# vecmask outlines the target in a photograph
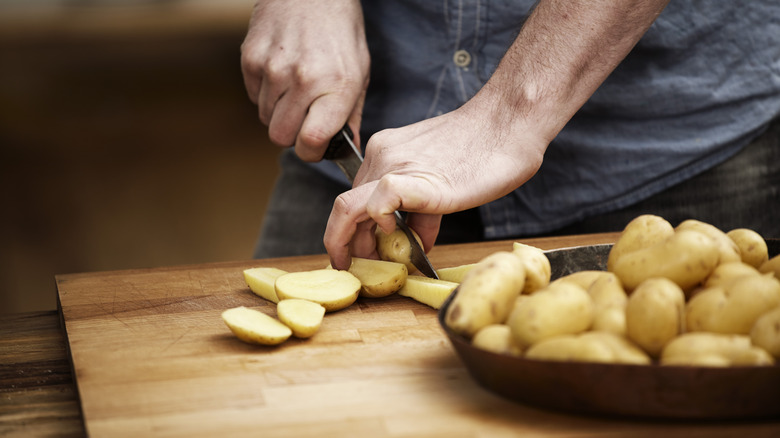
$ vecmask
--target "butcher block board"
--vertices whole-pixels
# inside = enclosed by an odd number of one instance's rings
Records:
[[[436,310],[401,296],[360,300],[350,308],[326,315],[320,332],[308,340],[292,339],[277,347],[252,346],[236,340],[220,317],[222,310],[245,305],[275,316],[275,306],[252,294],[243,280],[243,269],[267,265],[290,271],[317,269],[329,264],[326,255],[161,268],[62,275],[56,277],[60,307],[87,432],[91,437],[219,437],[240,436],[285,437],[410,437],[487,437],[529,435],[625,436],[690,435],[725,436],[737,432],[751,436],[771,436],[779,432],[778,423],[656,423],[614,418],[580,417],[539,410],[501,398],[481,388],[468,375],[438,323]],[[511,250],[511,241],[435,247],[429,257],[436,268],[474,262],[496,250]],[[545,249],[613,242],[615,234],[523,241]]]

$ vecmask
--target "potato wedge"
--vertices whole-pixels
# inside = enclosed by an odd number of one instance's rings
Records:
[[[288,272],[277,268],[269,267],[258,267],[244,270],[243,273],[245,281],[252,292],[258,296],[274,303],[278,303],[279,300],[276,294],[274,285],[276,278]]]
[[[411,298],[423,304],[425,304],[435,309],[440,309],[445,300],[449,297],[458,285],[458,283],[415,275],[411,275],[407,277],[405,285],[398,291],[399,295]]]
[[[362,286],[359,279],[347,271],[328,269],[320,269],[309,271],[293,272],[282,275],[275,282],[276,293],[280,300],[297,298],[312,301],[323,306],[328,313],[343,309],[353,304],[357,299]]]
[[[286,299],[280,301],[277,305],[277,313],[279,320],[290,328],[294,336],[298,338],[308,338],[314,335],[319,329],[322,323],[325,312],[325,308],[319,304],[308,300],[298,299]]]
[[[223,320],[236,337],[242,341],[253,344],[270,345],[277,345],[287,340],[292,334],[292,330],[287,326],[278,320],[257,310],[242,306],[225,310],[221,315]]]
[[[362,286],[360,293],[361,296],[375,298],[388,296],[396,292],[405,284],[408,273],[407,266],[401,263],[387,261],[353,257],[351,265],[348,271],[360,280]]]
[[[436,272],[440,280],[448,281],[457,283],[461,283],[465,275],[478,264],[476,263],[471,263],[469,264],[461,265],[457,266],[438,269]]]

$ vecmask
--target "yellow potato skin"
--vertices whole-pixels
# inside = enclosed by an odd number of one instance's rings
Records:
[[[531,359],[568,361],[633,364],[644,365],[651,363],[651,359],[646,353],[623,337],[612,333],[596,331],[591,331],[575,335],[560,335],[540,341],[527,349],[525,357]]]
[[[606,275],[601,276],[594,281],[587,290],[594,304],[594,318],[591,330],[596,331],[603,331],[613,333],[617,335],[625,336],[626,332],[626,308],[628,297],[620,282],[619,278],[613,273],[606,273]]]
[[[764,313],[780,305],[780,282],[772,276],[766,274],[740,276],[721,286],[709,288],[698,293],[686,304],[686,316],[687,326],[690,331],[702,331],[726,334],[736,334],[747,335],[758,318]]]
[[[757,269],[768,260],[768,248],[765,239],[757,232],[753,230],[745,228],[739,228],[727,232],[726,235],[734,242],[738,249],[742,262],[752,266]]]
[[[780,306],[761,315],[756,321],[751,329],[750,334],[751,343],[756,346],[764,349],[776,359],[780,359]]]
[[[777,255],[762,264],[759,268],[759,272],[764,273],[770,273],[776,278],[780,279],[780,255]]]
[[[698,231],[710,237],[715,241],[719,257],[718,263],[738,262],[742,260],[740,254],[739,249],[733,240],[726,235],[723,231],[708,223],[693,219],[689,219],[680,223],[675,229],[675,231],[687,230]]]
[[[760,273],[757,269],[750,265],[743,262],[731,262],[720,264],[716,267],[703,284],[704,288],[717,287],[727,284],[734,280],[735,278],[747,275],[759,275]]]
[[[351,265],[348,271],[360,280],[361,284],[360,296],[375,298],[388,296],[395,293],[404,286],[408,275],[408,269],[406,265],[400,263],[382,260],[377,260],[353,257]]]
[[[325,308],[319,304],[307,300],[297,299],[281,300],[277,305],[277,315],[280,321],[290,328],[295,337],[304,339],[312,337],[320,328],[325,312]]]
[[[585,289],[572,283],[561,282],[553,284],[528,296],[517,302],[507,322],[511,328],[515,340],[521,347],[525,348],[545,339],[564,334],[577,334],[588,330],[592,324],[594,316],[594,304]]]
[[[377,253],[380,259],[393,262],[404,264],[407,268],[408,273],[413,273],[417,270],[411,261],[411,244],[405,233],[399,227],[389,234],[387,234],[378,227],[376,228],[375,234]],[[413,229],[412,233],[419,244],[422,248],[422,242],[419,236]]]
[[[675,283],[686,292],[691,291],[706,279],[718,263],[720,255],[715,241],[708,236],[697,231],[687,230],[676,231],[670,238],[652,246],[625,254],[617,260],[612,270],[620,279],[625,289],[630,292],[645,280],[652,278],[667,278]]]
[[[615,264],[619,258],[628,253],[652,246],[669,238],[674,234],[674,228],[667,220],[659,216],[648,214],[638,216],[628,223],[611,249],[608,256],[607,265],[607,270],[612,271]]]
[[[550,282],[551,276],[551,266],[549,260],[542,250],[538,248],[518,242],[513,242],[513,252],[522,260],[525,270],[526,277],[523,292],[527,294],[532,293],[547,286]]]
[[[702,332],[692,332],[681,335],[668,343],[661,354],[660,363],[664,365],[722,367],[744,365],[758,365],[762,366],[774,364],[774,359],[765,350],[751,345],[750,338],[744,335],[732,335]]]
[[[240,340],[247,343],[273,346],[280,344],[287,340],[292,334],[292,330],[287,326],[278,320],[257,310],[242,306],[223,311],[221,315],[224,322],[235,336]]]
[[[685,297],[680,287],[673,282],[665,278],[651,278],[640,284],[629,297],[626,308],[626,334],[628,339],[636,344],[653,357],[657,357],[667,343],[685,331],[684,316]]]
[[[506,324],[491,324],[480,329],[474,336],[471,344],[478,348],[500,354],[504,354],[518,357],[522,355],[522,349],[515,342],[511,333],[511,329]]]
[[[589,289],[592,284],[601,278],[610,276],[615,274],[606,271],[596,270],[583,270],[571,273],[552,281],[551,284],[567,282],[572,283],[584,289]]]
[[[449,328],[458,333],[470,338],[481,328],[490,324],[503,323],[511,309],[513,303],[524,287],[525,273],[522,262],[518,257],[511,252],[505,251],[498,251],[482,259],[465,277],[459,287],[457,294],[449,306],[445,318],[445,322]]]

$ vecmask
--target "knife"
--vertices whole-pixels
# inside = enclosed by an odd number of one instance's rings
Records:
[[[335,163],[347,177],[350,182],[354,181],[354,177],[363,161],[362,155],[352,140],[353,134],[348,125],[345,125],[331,140],[323,158],[327,159]],[[432,266],[423,249],[418,242],[409,228],[400,212],[396,210],[394,213],[397,226],[405,233],[411,245],[411,262],[421,273],[428,277],[437,279],[439,278],[435,270]]]

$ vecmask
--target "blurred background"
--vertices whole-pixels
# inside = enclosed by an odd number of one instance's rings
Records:
[[[271,146],[242,85],[239,52],[254,0],[0,0],[0,314],[56,309],[55,275],[60,274],[249,259],[276,172],[279,149]]]

